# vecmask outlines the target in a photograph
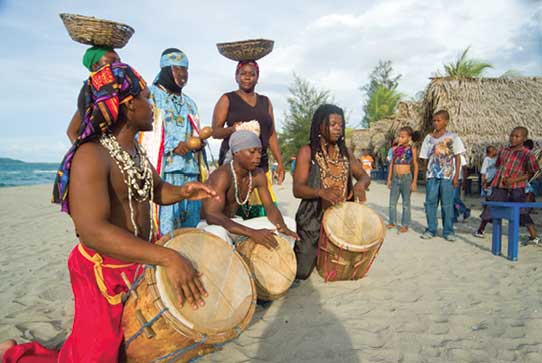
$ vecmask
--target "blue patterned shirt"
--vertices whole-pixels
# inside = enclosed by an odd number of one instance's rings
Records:
[[[153,84],[150,89],[152,99],[155,106],[154,112],[160,112],[164,125],[164,139],[163,172],[181,172],[185,174],[199,174],[200,172],[198,163],[192,151],[181,156],[173,152],[179,142],[186,141],[189,137],[193,135],[193,129],[188,117],[190,114],[195,124],[199,126],[199,118],[197,106],[192,99],[183,93],[182,96],[166,92],[161,88]]]

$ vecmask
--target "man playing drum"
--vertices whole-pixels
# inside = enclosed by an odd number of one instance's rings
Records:
[[[152,108],[149,101],[150,94],[145,82],[135,70],[125,63],[108,64],[91,74],[85,90],[91,103],[86,105],[84,118],[80,133],[61,164],[55,184],[54,201],[62,204],[62,211],[68,212],[72,218],[81,243],[72,250],[68,260],[71,282],[75,300],[75,313],[72,331],[59,352],[49,350],[34,342],[18,345],[12,340],[0,344],[0,356],[3,363],[26,362],[118,362],[123,338],[121,323],[124,293],[128,291],[127,280],[134,281],[140,272],[139,264],[159,265],[164,267],[181,304],[186,300],[195,309],[204,305],[203,299],[207,294],[191,262],[173,250],[150,243],[153,237],[150,201],[160,204],[171,204],[183,199],[195,200],[217,196],[210,187],[196,182],[175,186],[163,182],[149,163],[144,152],[135,142],[136,132],[152,130]]]
[[[232,159],[226,161],[209,176],[207,183],[217,194],[217,198],[203,200],[203,214],[206,221],[202,221],[198,226],[232,243],[242,235],[271,249],[278,246],[274,236],[277,231],[293,239],[299,239],[295,231],[295,223],[292,218],[283,217],[273,202],[267,186],[267,179],[264,171],[258,168],[260,161],[262,148],[260,139],[253,131],[239,130],[232,134],[229,141],[229,147],[232,153]],[[267,215],[265,223],[259,218],[251,220],[232,219],[239,208],[242,215],[248,216],[250,210],[249,199],[252,190],[257,190],[259,194]],[[260,223],[253,223],[256,219]]]

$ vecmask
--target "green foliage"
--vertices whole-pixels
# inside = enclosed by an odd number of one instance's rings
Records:
[[[369,125],[379,120],[392,116],[395,112],[398,103],[401,98],[401,94],[394,89],[389,89],[384,86],[379,86],[373,93],[368,101],[366,114],[366,118]]]
[[[493,65],[476,59],[471,59],[467,57],[470,47],[467,47],[460,56],[455,62],[449,63],[444,65],[444,69],[447,76],[451,77],[462,78],[476,78],[481,77],[485,73],[488,68],[493,68]]]
[[[294,78],[293,82],[289,88],[290,94],[287,100],[289,105],[289,110],[284,116],[283,131],[279,135],[279,143],[283,159],[286,162],[292,156],[296,156],[301,146],[305,145],[309,143],[311,122],[313,114],[320,105],[332,102],[330,92],[326,90],[319,90],[313,86],[306,80],[294,74]]]
[[[365,114],[361,124],[362,127],[369,127],[372,122],[377,121],[382,113],[388,116],[393,114],[397,105],[398,100],[394,102],[395,97],[390,97],[399,95],[400,100],[400,94],[396,92],[399,80],[402,76],[401,74],[397,75],[393,75],[393,71],[392,62],[389,60],[384,61],[380,60],[377,66],[374,68],[369,77],[369,82],[360,89],[368,96],[363,106],[363,109]],[[386,94],[380,89],[384,88],[392,92]],[[384,104],[381,102],[385,99],[389,100],[390,104]],[[375,115],[375,105],[377,105],[376,109],[378,109],[379,113]],[[379,99],[374,99],[376,97]]]

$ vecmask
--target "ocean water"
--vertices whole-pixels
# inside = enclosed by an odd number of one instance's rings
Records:
[[[0,187],[5,187],[40,184],[53,184],[58,166],[58,163],[28,163],[16,160],[4,158],[0,158]]]

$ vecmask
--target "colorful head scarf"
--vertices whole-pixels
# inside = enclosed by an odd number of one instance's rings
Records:
[[[94,46],[88,49],[87,49],[83,57],[82,63],[88,70],[92,72],[93,71],[92,66],[98,62],[106,53],[113,50],[112,48],[106,47]]]
[[[175,48],[170,48],[165,50],[162,54],[160,61],[160,65],[161,69],[155,79],[153,83],[161,85],[171,92],[178,93],[182,92],[182,88],[177,85],[174,79],[171,66],[177,66],[184,67],[188,69],[189,64],[187,56],[181,51]]]
[[[259,76],[259,67],[258,63],[254,60],[250,60],[246,61],[239,61],[236,68],[236,72],[235,75],[237,76],[239,73],[242,67],[248,64],[248,65],[252,65],[255,67],[256,71],[256,75]]]
[[[85,84],[85,115],[80,128],[78,137],[63,159],[58,170],[53,191],[53,202],[61,204],[61,211],[69,213],[68,194],[69,177],[72,159],[78,147],[84,143],[100,137],[103,134],[111,132],[111,127],[118,119],[120,105],[129,101],[139,94],[146,86],[144,79],[129,65],[121,63],[106,64],[95,72],[91,73],[88,80]]]

